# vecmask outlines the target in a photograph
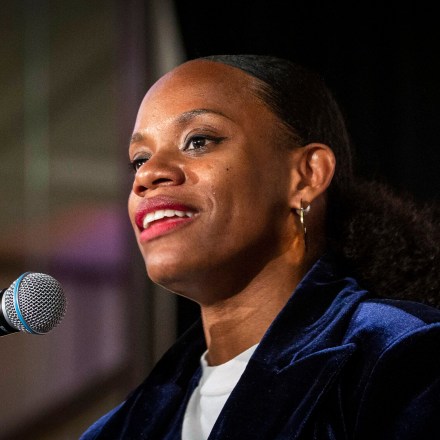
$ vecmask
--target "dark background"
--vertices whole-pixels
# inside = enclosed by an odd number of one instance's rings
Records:
[[[353,2],[345,4],[328,1],[222,1],[174,0],[187,58],[224,53],[251,53],[276,55],[291,59],[321,73],[336,96],[345,114],[355,149],[355,168],[358,175],[387,183],[399,192],[413,196],[422,202],[436,201],[439,193],[439,145],[438,130],[440,118],[440,61],[440,35],[434,6],[423,2]],[[180,300],[180,332],[193,320],[197,312],[193,305]]]

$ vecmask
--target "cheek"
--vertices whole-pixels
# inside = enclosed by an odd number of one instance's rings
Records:
[[[230,192],[232,187],[234,187],[237,178],[231,170],[234,168],[223,161],[218,160],[214,163],[206,163],[202,164],[187,174],[188,180],[192,184],[194,184],[195,191],[201,191],[213,204],[217,198],[218,202]]]
[[[255,210],[266,210],[263,206],[269,204],[271,200],[264,198],[258,188],[259,182],[259,178],[258,174],[250,164],[242,162],[225,164],[210,173],[209,179],[205,180],[212,208],[210,219],[213,228],[218,227],[225,230],[227,229],[229,234],[235,232],[241,235],[244,228],[248,233],[253,227],[253,223],[255,220]]]
[[[128,206],[127,204],[129,218],[134,228],[135,224],[135,220],[136,206],[137,206],[136,201],[136,196],[131,192],[128,199]]]

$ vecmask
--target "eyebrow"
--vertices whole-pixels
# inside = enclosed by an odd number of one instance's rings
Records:
[[[190,121],[196,117],[200,115],[207,114],[213,114],[221,116],[230,119],[225,114],[219,111],[211,109],[201,108],[200,109],[196,109],[188,111],[183,113],[177,118],[177,122],[180,124],[184,124]]]
[[[144,137],[140,132],[137,132],[133,133],[129,140],[129,144],[142,141],[144,138]]]
[[[182,125],[186,124],[195,118],[200,115],[207,114],[213,114],[221,116],[225,118],[230,119],[230,118],[220,111],[209,109],[203,108],[195,109],[182,113],[176,120],[178,124]],[[144,135],[140,132],[135,132],[131,137],[129,142],[130,144],[144,140]]]

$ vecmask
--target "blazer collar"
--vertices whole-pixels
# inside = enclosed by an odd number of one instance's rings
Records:
[[[325,254],[312,267],[297,287],[284,307],[275,319],[262,339],[253,357],[256,362],[280,369],[287,367],[305,357],[339,344],[345,332],[347,324],[358,305],[369,293],[361,288],[352,277],[341,274],[331,254]]]
[[[328,255],[321,258],[311,269],[303,280],[297,287],[286,305],[274,321],[259,344],[241,378],[222,411],[208,440],[229,438],[226,433],[233,433],[234,438],[247,438],[250,428],[254,434],[253,439],[284,438],[280,429],[287,429],[289,433],[288,438],[297,438],[317,404],[338,376],[341,370],[356,348],[353,343],[342,344],[344,333],[352,314],[359,303],[367,294],[352,278],[341,276]]]

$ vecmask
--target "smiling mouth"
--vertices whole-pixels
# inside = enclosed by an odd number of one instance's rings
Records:
[[[194,216],[194,212],[189,211],[185,211],[170,209],[163,209],[157,210],[149,213],[144,217],[142,225],[144,229],[148,229],[153,222],[167,218],[171,218],[175,217],[182,218],[191,218]]]

